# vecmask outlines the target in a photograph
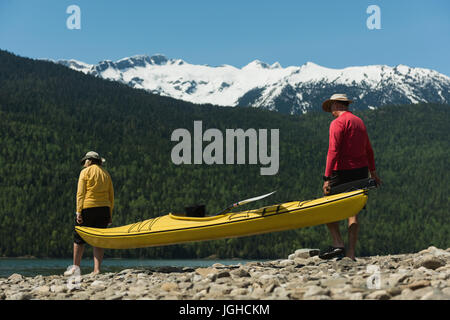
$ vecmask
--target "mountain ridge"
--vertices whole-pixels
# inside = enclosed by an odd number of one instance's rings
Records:
[[[450,104],[450,77],[430,69],[411,67],[401,64],[393,67],[384,65],[352,66],[340,69],[328,68],[309,61],[300,66],[292,66],[282,67],[278,61],[270,65],[257,59],[240,68],[225,64],[220,66],[198,65],[191,64],[181,59],[170,59],[162,54],[150,55],[136,55],[115,61],[105,60],[93,65],[75,60],[63,60],[53,61],[72,69],[103,78],[122,82],[134,88],[142,89],[157,94],[200,104],[212,104],[222,106],[236,106],[261,108],[291,114],[301,114],[313,110],[320,110],[321,103],[335,92],[343,92],[355,101],[353,107],[360,110],[372,109],[389,104],[432,103]]]

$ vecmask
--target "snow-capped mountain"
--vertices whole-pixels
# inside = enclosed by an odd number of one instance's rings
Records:
[[[334,93],[346,93],[348,97],[354,100],[353,108],[360,109],[375,108],[388,104],[403,104],[425,102],[450,103],[450,78],[436,71],[422,68],[413,68],[403,65],[392,67],[384,65],[377,65],[350,67],[342,69],[331,69],[309,62],[299,66],[291,66],[284,68],[277,62],[271,65],[256,60],[241,68],[225,65],[214,67],[206,65],[193,65],[179,59],[169,59],[160,54],[151,56],[139,55],[115,61],[104,60],[95,66],[74,60],[60,60],[56,62],[78,71],[104,78],[119,81],[136,88],[144,89],[154,93],[196,103],[226,106],[246,106],[264,108],[292,114],[304,113],[313,109],[320,109],[322,102]]]

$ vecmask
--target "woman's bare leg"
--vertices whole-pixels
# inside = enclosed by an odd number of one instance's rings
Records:
[[[96,274],[100,273],[100,269],[104,254],[104,249],[102,248],[95,247],[93,248],[94,258],[94,269],[93,273]]]
[[[80,244],[74,243],[74,247],[73,262],[74,265],[80,267],[82,257],[84,250],[84,244]]]

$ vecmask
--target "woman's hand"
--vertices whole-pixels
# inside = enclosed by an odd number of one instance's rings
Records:
[[[83,222],[82,216],[81,213],[77,212],[76,215],[76,220],[78,224],[82,224]]]

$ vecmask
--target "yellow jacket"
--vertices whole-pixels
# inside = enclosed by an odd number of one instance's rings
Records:
[[[107,206],[110,207],[110,212],[112,213],[114,202],[114,192],[111,178],[109,174],[106,170],[95,164],[83,169],[80,173],[78,184],[76,202],[77,212],[81,213],[82,209],[86,208]]]

